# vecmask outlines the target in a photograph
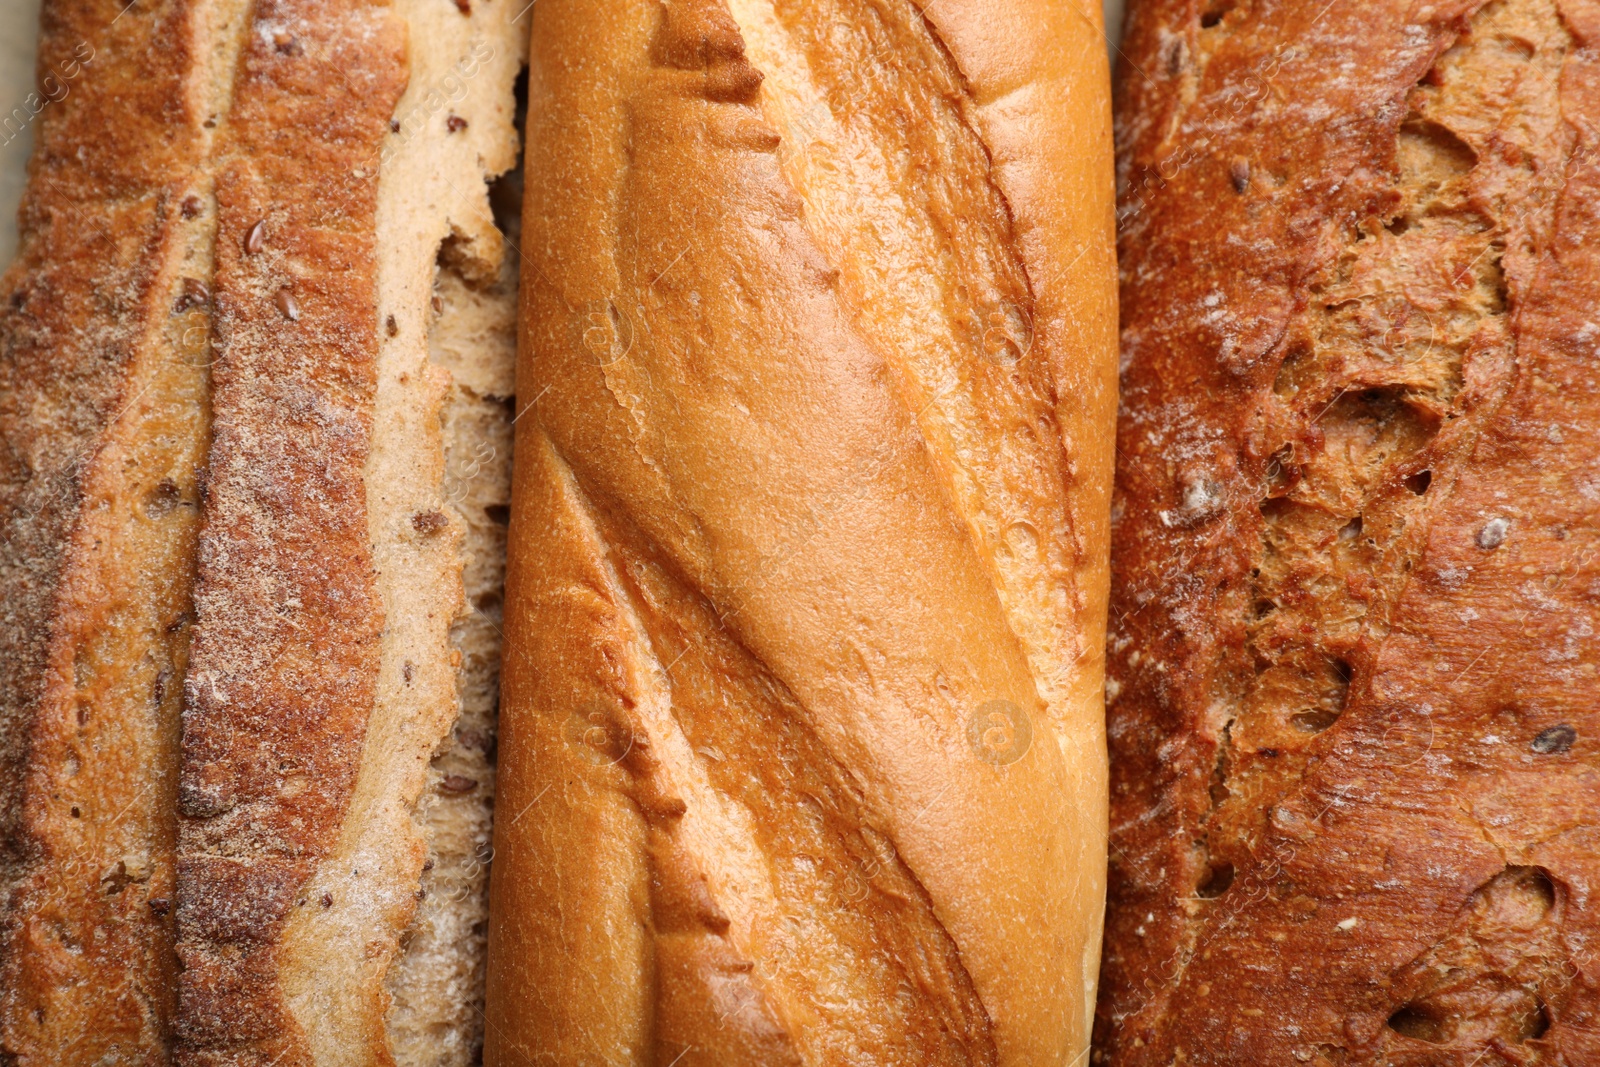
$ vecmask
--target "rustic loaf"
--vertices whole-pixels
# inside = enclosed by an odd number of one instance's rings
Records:
[[[182,277],[191,254],[209,256],[208,220],[183,212],[211,136],[199,124],[162,121],[196,94],[206,108],[204,71],[166,42],[185,23],[175,5],[118,20],[113,4],[58,3],[45,10],[38,66],[73,74],[70,95],[44,108],[32,127],[36,147],[20,219],[20,253],[0,285],[0,583],[5,602],[0,637],[0,840],[4,844],[0,934],[0,1051],[16,1064],[96,1063],[106,1056],[148,1057],[161,1048],[175,1001],[172,945],[177,739],[204,440],[206,331],[187,336]]]
[[[1087,1052],[1102,905],[1104,788],[1101,670],[1115,314],[1106,64],[1097,16],[1034,0],[540,0],[533,13],[517,448],[493,877],[486,1064],[1074,1064]]]
[[[78,57],[82,73],[40,114],[19,258],[0,291],[0,563],[5,613],[0,633],[5,897],[0,915],[0,1060],[21,1065],[126,1063],[464,1065],[480,1041],[497,584],[503,542],[515,271],[491,216],[485,181],[515,163],[513,80],[523,61],[527,23],[511,3],[218,0],[127,5],[118,0],[46,0],[40,71]]]
[[[1324,0],[1133,3],[1119,90],[1123,376],[1108,694],[1113,777],[1110,904],[1095,1059],[1117,1067],[1172,1064],[1455,1065],[1600,1063],[1600,650],[1600,377],[1595,376],[1600,298],[1600,6],[1589,0],[1328,3]]]

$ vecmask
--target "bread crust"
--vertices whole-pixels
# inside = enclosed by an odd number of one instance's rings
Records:
[[[208,7],[188,2],[155,3],[134,12],[117,3],[59,0],[44,5],[39,56],[42,89],[53,94],[34,125],[37,143],[20,217],[21,247],[0,288],[0,576],[6,604],[0,632],[0,820],[5,898],[0,905],[0,1060],[20,1064],[165,1063],[165,1025],[173,1004],[174,809],[181,682],[188,647],[188,602],[203,456],[209,337],[206,302],[184,288],[184,278],[204,266],[211,228],[204,120],[213,93],[205,53]]]
[[[1098,652],[1110,416],[1110,261],[1105,102],[1092,77],[1103,60],[1092,25],[1054,4],[858,3],[543,0],[534,10],[518,430],[493,884],[486,1064],[542,1057],[565,1063],[1069,1063],[1083,1051],[1096,967],[1103,815]],[[846,175],[810,166],[807,155],[857,145],[880,156]],[[860,92],[842,93],[833,78],[854,68]]]
[[[299,1026],[284,1005],[278,968],[280,935],[293,909],[332,905],[303,897],[301,888],[336,840],[360,766],[365,730],[376,687],[382,608],[375,594],[363,470],[370,445],[377,348],[375,213],[379,152],[406,77],[404,33],[385,7],[356,0],[266,0],[257,4],[234,95],[218,188],[218,264],[213,292],[219,341],[212,402],[214,426],[196,601],[199,625],[186,687],[179,806],[179,943],[181,998],[175,1029],[177,1062],[186,1064],[311,1063]]]
[[[1253,3],[1206,14],[1194,5],[1156,0],[1133,7],[1119,92],[1124,415],[1120,430],[1108,719],[1113,757],[1112,877],[1096,1056],[1104,1064],[1581,1064],[1597,1060],[1595,926],[1598,665],[1593,646],[1600,558],[1592,475],[1600,448],[1590,320],[1600,290],[1594,124],[1600,109],[1594,52],[1600,9],[1590,2],[1403,4]]]
[[[0,916],[0,1035],[5,1063],[467,1064],[479,1041],[490,777],[453,773],[486,764],[497,644],[478,634],[454,647],[465,565],[485,607],[498,581],[495,505],[505,472],[495,446],[509,431],[511,293],[485,183],[516,160],[513,81],[523,55],[516,9],[500,6],[197,0],[144,7],[68,2],[46,4],[42,68],[71,82],[44,116],[20,264],[7,276],[0,418],[6,651],[15,668],[0,684],[6,898]],[[451,897],[429,903],[424,953],[406,945],[426,868]],[[465,701],[477,740],[441,743]],[[450,799],[419,811],[429,785]]]

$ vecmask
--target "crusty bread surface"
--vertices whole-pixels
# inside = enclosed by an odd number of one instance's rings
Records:
[[[499,580],[502,576],[516,276],[490,208],[487,182],[516,162],[514,79],[525,58],[527,21],[511,3],[213,0],[148,4],[46,0],[40,71],[73,69],[68,89],[41,112],[18,263],[6,275],[0,326],[0,453],[4,627],[0,629],[5,896],[0,914],[0,1062],[23,1064],[327,1064],[465,1067],[480,1054]]]
[[[4,898],[0,903],[0,1061],[24,1065],[163,1062],[173,1003],[174,844],[179,712],[191,625],[190,596],[207,431],[209,296],[190,281],[209,279],[213,234],[210,115],[231,56],[200,49],[226,11],[164,2],[119,18],[120,4],[83,1],[47,4],[40,39],[41,90],[52,95],[31,124],[36,147],[20,218],[21,246],[0,287],[0,736]]]
[[[1085,1056],[1098,962],[1106,815],[1101,679],[1115,316],[1108,104],[1098,19],[1056,3],[879,0],[542,0],[533,10],[515,481],[492,887],[486,1064],[1072,1064]]]
[[[509,169],[515,156],[511,83],[522,62],[514,9],[405,0],[388,7],[363,3],[260,6],[233,108],[239,197],[222,203],[219,336],[213,445],[197,602],[198,633],[186,712],[179,908],[184,991],[176,1028],[184,1058],[196,1063],[273,1061],[322,1064],[467,1063],[475,1053],[479,933],[406,960],[402,939],[428,889],[421,881],[430,839],[447,848],[447,869],[465,863],[452,821],[484,818],[490,782],[430,766],[454,749],[463,653],[450,638],[463,604],[461,540],[488,516],[463,517],[446,497],[445,405],[462,403],[447,369],[430,362],[429,330],[472,313],[457,285],[502,286],[503,244],[489,208],[484,176]],[[454,908],[472,911],[484,879],[467,873],[425,911],[419,951]],[[457,816],[417,806],[423,789],[445,794]],[[498,342],[482,358],[506,355]]]
[[[1331,4],[1318,0],[1203,5],[1147,0],[1132,5],[1119,91],[1123,375],[1108,696],[1113,775],[1111,886],[1095,1058],[1106,1065],[1574,1065],[1600,1063],[1600,821],[1600,659],[1593,636],[1600,623],[1600,379],[1594,375],[1600,278],[1600,6],[1589,0]]]

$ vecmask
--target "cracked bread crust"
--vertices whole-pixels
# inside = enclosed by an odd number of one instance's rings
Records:
[[[1112,767],[1112,875],[1095,1057],[1104,1064],[1580,1064],[1596,1061],[1600,976],[1592,886],[1600,869],[1597,760],[1600,585],[1593,307],[1600,290],[1595,121],[1600,120],[1600,7],[1588,2],[1504,0],[1489,4],[1156,3],[1133,7],[1118,93],[1124,363],[1108,694]]]
[[[736,1064],[1069,1064],[1086,1050],[1101,903],[1102,754],[1099,649],[1109,456],[1112,303],[1103,59],[1097,26],[1056,4],[758,0],[542,0],[533,13],[515,505],[508,582],[485,1063]]]

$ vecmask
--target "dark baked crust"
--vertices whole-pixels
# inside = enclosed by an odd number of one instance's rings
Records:
[[[21,251],[0,285],[0,713],[0,836],[5,898],[0,904],[0,1062],[30,1065],[162,1062],[165,1019],[172,1005],[173,814],[178,722],[201,461],[208,339],[205,302],[180,303],[188,249],[207,242],[209,211],[183,212],[184,202],[205,203],[202,60],[191,51],[198,32],[196,5],[179,0],[129,7],[118,0],[50,0],[43,9],[39,62],[42,91],[51,94],[34,127],[37,146],[20,215]]]
[[[179,849],[181,1000],[175,1030],[180,1064],[310,1062],[280,991],[275,954],[291,908],[322,906],[299,891],[339,832],[357,772],[377,675],[382,608],[375,595],[363,474],[370,437],[378,341],[374,215],[380,146],[406,78],[403,30],[384,6],[357,0],[265,0],[257,5],[228,120],[218,181],[217,348],[212,404],[214,427],[196,602],[199,623],[186,687]]]
[[[1596,885],[1600,869],[1600,679],[1593,635],[1600,620],[1600,380],[1593,374],[1600,273],[1595,120],[1600,119],[1600,7],[1583,0],[1445,4],[1278,2],[1202,5],[1154,0],[1132,10],[1119,89],[1124,392],[1115,528],[1109,719],[1113,769],[1112,876],[1096,1057],[1107,1064],[1587,1064],[1600,1062]]]

